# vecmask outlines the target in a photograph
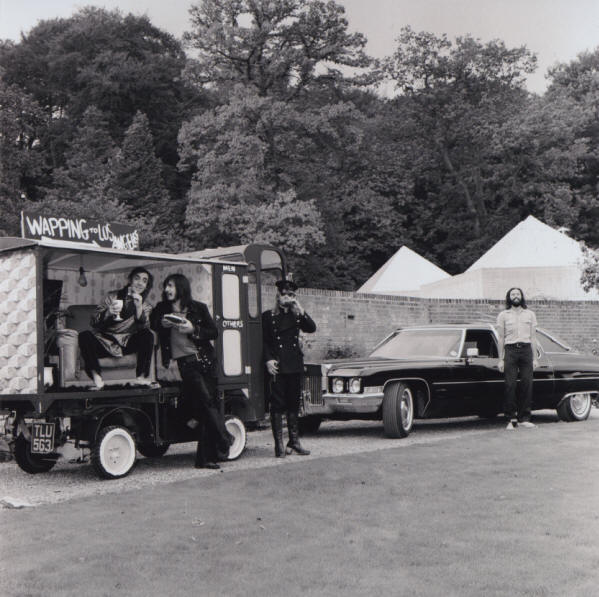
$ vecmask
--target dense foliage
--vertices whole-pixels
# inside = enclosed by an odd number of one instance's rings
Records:
[[[315,287],[355,289],[404,244],[454,274],[462,271],[529,213],[554,226],[563,226],[591,248],[599,246],[596,218],[599,213],[599,50],[586,52],[568,64],[557,65],[548,73],[549,87],[542,97],[525,91],[525,76],[536,69],[536,56],[525,47],[509,48],[499,39],[486,43],[468,36],[452,39],[404,27],[392,55],[376,63],[365,54],[365,36],[352,32],[340,4],[318,0],[200,0],[190,8],[190,29],[180,41],[155,27],[148,18],[88,7],[68,18],[42,21],[16,43],[0,41],[0,234],[18,235],[20,209],[54,210],[135,223],[142,229],[144,247],[174,251],[263,240],[284,247],[300,282]],[[596,285],[598,264],[590,252],[587,284]],[[377,93],[376,84],[394,90],[393,95]]]

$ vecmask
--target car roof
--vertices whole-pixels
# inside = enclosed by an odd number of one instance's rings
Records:
[[[452,323],[448,324],[444,323],[434,324],[436,323],[427,324],[403,326],[396,328],[397,331],[401,330],[436,329],[481,329],[494,330],[494,324],[489,322],[470,322],[466,323]]]

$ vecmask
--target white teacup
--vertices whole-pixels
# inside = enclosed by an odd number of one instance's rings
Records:
[[[114,299],[112,303],[119,311],[117,315],[114,318],[115,321],[122,321],[121,313],[123,306],[123,300],[119,299]]]

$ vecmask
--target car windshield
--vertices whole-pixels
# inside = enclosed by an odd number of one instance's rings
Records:
[[[426,357],[457,357],[462,335],[462,330],[458,329],[445,330],[441,329],[413,329],[409,330],[399,330],[391,336],[374,350],[369,356],[383,358],[403,358]]]

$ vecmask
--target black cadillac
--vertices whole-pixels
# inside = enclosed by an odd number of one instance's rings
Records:
[[[390,437],[405,437],[410,433],[415,418],[426,419],[476,415],[493,418],[502,411],[504,380],[498,369],[498,345],[496,331],[490,323],[475,324],[427,325],[397,329],[382,341],[366,359],[340,361],[322,366],[323,390],[311,389],[304,392],[304,429],[316,430],[322,419],[377,419],[383,421],[385,434]],[[537,330],[539,367],[534,371],[533,394],[533,410],[555,409],[560,419],[566,421],[580,421],[588,418],[593,402],[599,394],[599,357],[576,353],[544,330]]]

